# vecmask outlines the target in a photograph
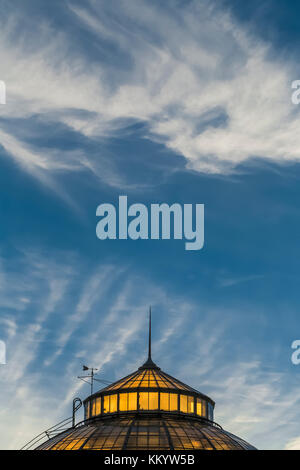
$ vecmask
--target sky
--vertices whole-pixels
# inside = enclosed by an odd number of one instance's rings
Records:
[[[0,106],[0,339],[7,344],[7,365],[0,365],[0,449],[18,449],[37,434],[71,415],[72,399],[77,396],[85,399],[90,388],[77,379],[83,364],[99,368],[98,378],[112,382],[140,367],[147,355],[147,313],[150,304],[153,312],[153,359],[162,369],[216,400],[215,421],[260,449],[300,449],[300,367],[291,364],[292,342],[299,339],[300,179],[300,107],[291,103],[291,83],[299,78],[300,6],[291,0],[214,0],[167,0],[163,2],[144,0],[80,1],[0,0],[0,80],[6,81],[6,104]],[[186,251],[182,240],[99,240],[96,236],[96,207],[103,202],[117,205],[119,196],[126,195],[129,203],[205,204],[205,246],[200,251]]]

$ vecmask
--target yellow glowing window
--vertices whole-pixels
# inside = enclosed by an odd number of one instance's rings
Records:
[[[187,413],[188,407],[188,397],[185,395],[180,395],[180,411],[183,412]]]
[[[128,409],[128,404],[127,399],[128,397],[128,393],[120,393],[119,396],[119,410],[122,411],[127,411]]]
[[[108,413],[109,411],[109,396],[104,396],[104,400],[103,411],[104,413]]]
[[[132,411],[137,410],[137,395],[136,391],[131,393],[120,393],[119,396],[119,410],[122,411]]]
[[[103,412],[106,413],[112,413],[117,411],[117,394],[112,394],[114,395],[104,396],[104,407]]]
[[[178,409],[178,395],[173,393],[169,393],[161,392],[160,395],[160,409],[167,411],[177,411]]]
[[[143,387],[149,387],[150,385],[150,379],[152,379],[151,372],[149,371],[147,371],[144,376],[142,381],[141,382],[140,386]]]
[[[188,413],[194,413],[194,397],[190,396],[188,398]]]
[[[94,399],[92,402],[92,415],[93,417],[96,413],[96,402]]]
[[[135,392],[131,393],[128,393],[128,410],[137,410],[137,393]]]
[[[110,412],[113,413],[111,412],[116,412],[117,410],[117,394],[113,395],[111,395],[110,398]]]
[[[64,449],[65,450],[78,450],[81,446],[86,441],[86,437],[79,439],[75,439],[70,442]]]
[[[102,414],[101,413],[101,397],[100,397],[96,399],[96,415]]]
[[[148,398],[148,392],[140,392],[139,395],[139,408],[143,410],[147,410],[149,409]]]
[[[157,410],[158,408],[158,393],[156,392],[140,392],[139,395],[139,408],[142,410]]]
[[[161,393],[160,396],[160,409],[163,410],[169,411],[169,394],[167,393]]]
[[[165,383],[166,382],[164,382],[160,380],[158,380],[158,386],[161,388],[173,388],[172,386],[170,387],[170,385]]]
[[[157,410],[158,408],[158,393],[154,392],[150,392],[149,395],[149,410]]]
[[[196,411],[197,415],[202,416],[203,410],[202,404],[202,400],[198,398],[197,399],[197,406],[196,404],[197,408]]]
[[[178,410],[178,395],[173,393],[168,394],[170,395],[170,411],[174,411]]]

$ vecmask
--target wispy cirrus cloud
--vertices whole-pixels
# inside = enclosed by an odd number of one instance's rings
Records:
[[[127,351],[131,344],[135,345],[138,333],[146,328],[146,313],[150,300],[163,301],[167,300],[161,289],[145,280],[127,272],[125,267],[121,268],[113,265],[99,265],[90,276],[78,275],[78,268],[81,262],[76,256],[58,254],[50,260],[37,251],[23,251],[23,256],[15,263],[3,261],[2,274],[9,284],[5,288],[6,294],[14,299],[14,304],[9,305],[9,315],[3,318],[1,334],[7,343],[8,356],[7,365],[0,369],[0,380],[3,399],[6,405],[1,411],[1,447],[6,448],[18,448],[37,433],[70,414],[70,404],[75,395],[82,392],[84,384],[76,378],[83,363],[91,364],[99,369],[109,380],[113,380],[113,370]],[[128,366],[141,361],[140,356],[144,356],[145,342],[137,348],[142,348],[142,355],[134,348],[134,354]],[[23,309],[20,315],[19,299],[25,297],[29,300],[21,305]],[[40,419],[40,410],[44,410],[42,419]],[[124,373],[123,366],[119,373]]]
[[[88,1],[84,6],[76,1],[68,2],[68,28],[64,29],[53,21],[49,24],[44,17],[37,28],[30,28],[32,19],[11,9],[1,31],[0,59],[8,90],[7,106],[1,108],[1,118],[5,120],[38,116],[53,126],[61,125],[93,141],[115,136],[130,123],[145,122],[144,137],[160,143],[175,153],[183,156],[188,167],[198,171],[212,173],[227,173],[253,156],[283,162],[299,160],[299,114],[290,101],[290,83],[295,77],[296,65],[280,57],[271,56],[269,46],[240,26],[229,14],[210,2],[192,2],[177,11],[167,3],[163,6],[145,1],[119,2],[117,11],[105,2]],[[118,180],[105,168],[108,164],[98,152],[70,151],[60,148],[50,150],[31,144],[30,150],[24,138],[14,136],[14,126],[10,126],[0,137],[6,151],[36,177],[59,170],[67,172],[87,168],[98,177],[105,177],[107,183],[116,184]],[[71,28],[79,27],[87,34],[84,41],[80,35],[75,40]],[[22,25],[22,41],[11,40]]]
[[[258,275],[252,274],[254,275],[241,276],[237,276],[223,275],[219,277],[218,281],[221,287],[231,287],[237,285],[241,283],[246,283],[252,281],[260,280],[264,278],[264,276],[262,275]]]
[[[6,404],[1,410],[1,448],[18,448],[35,435],[71,414],[71,401],[78,394],[83,397],[88,393],[88,387],[76,378],[84,362],[99,369],[99,378],[114,381],[139,367],[147,355],[147,308],[152,303],[154,313],[153,358],[163,369],[212,397],[217,402],[215,419],[227,429],[261,448],[289,447],[297,433],[300,396],[292,377],[275,368],[268,368],[255,348],[242,353],[237,343],[230,340],[237,312],[222,311],[217,307],[194,304],[192,300],[183,294],[171,292],[154,281],[126,268],[102,264],[86,275],[84,261],[75,256],[64,256],[60,253],[48,260],[39,251],[23,251],[23,258],[14,263],[2,260],[1,274],[8,284],[5,292],[15,301],[7,307],[5,300],[1,305],[2,312],[1,334],[7,342],[8,357],[6,366],[0,368],[1,399]],[[228,356],[228,344],[232,350]]]

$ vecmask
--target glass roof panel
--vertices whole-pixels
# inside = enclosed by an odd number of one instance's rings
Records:
[[[195,420],[156,416],[146,417],[131,415],[125,418],[99,420],[91,425],[85,425],[70,430],[51,439],[37,448],[41,450],[74,450],[78,449],[87,450],[114,450],[128,449],[155,450],[164,449],[187,450],[200,449],[207,450],[228,450],[255,449],[251,445],[239,438],[215,426],[204,424],[200,421]]]
[[[182,383],[178,380],[170,376],[162,371],[158,369],[141,369],[126,377],[112,384],[101,390],[102,391],[106,391],[123,389],[130,388],[164,388],[177,389],[191,391],[195,391],[194,389]]]

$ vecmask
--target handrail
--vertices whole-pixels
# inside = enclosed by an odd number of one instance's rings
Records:
[[[38,435],[22,447],[20,450],[29,450],[43,439],[48,438],[48,440],[69,429],[74,429],[86,423],[90,424],[100,419],[108,419],[112,417],[111,413],[106,415],[100,415],[87,419],[83,420],[72,426],[67,427],[67,424],[73,423],[73,416],[62,421],[43,432]],[[188,416],[191,418],[195,418],[200,421],[204,423],[218,428],[222,430],[222,426],[214,421],[211,421],[204,417],[200,417]],[[118,415],[122,414],[127,415],[131,412],[127,412],[125,413],[117,413],[114,415]],[[177,413],[178,417],[182,417],[183,416]],[[130,413],[135,414],[134,411]],[[163,412],[162,412],[162,414],[168,414]]]
[[[65,430],[69,429],[68,423],[69,424],[71,424],[73,417],[69,417],[61,421],[55,425],[44,431],[35,437],[23,446],[20,450],[29,450],[34,445],[41,440],[46,437],[49,439],[54,436],[52,434],[56,435]]]
[[[49,439],[69,429],[70,427],[74,428],[78,425],[75,425],[75,415],[78,410],[82,405],[82,402],[80,398],[75,398],[73,401],[73,411],[72,416],[61,421],[55,425],[49,428],[36,436],[24,445],[20,450],[29,450],[39,442],[47,437]]]

